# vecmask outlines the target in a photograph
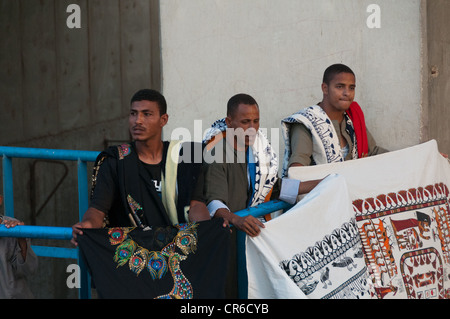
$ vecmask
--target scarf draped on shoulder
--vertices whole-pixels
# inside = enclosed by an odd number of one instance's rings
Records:
[[[278,169],[278,158],[267,138],[261,129],[259,129],[254,143],[251,147],[255,163],[255,180],[253,194],[250,204],[251,207],[255,206],[268,200],[272,189],[277,179]],[[225,134],[227,129],[228,128],[224,119],[220,119],[213,123],[211,127],[206,131],[203,142],[209,148],[208,144],[212,144]]]
[[[304,109],[282,120],[282,132],[285,143],[285,147],[282,176],[286,176],[288,168],[287,166],[291,155],[291,149],[289,133],[291,126],[296,123],[303,123],[312,134],[313,144],[313,152],[312,156],[316,164],[322,164],[345,161],[342,155],[338,136],[330,119],[323,109],[318,104]],[[359,105],[353,101],[348,111],[344,114],[344,118],[349,134],[353,140],[353,147],[350,151],[353,159],[360,158],[368,155],[368,147],[367,136],[364,115]]]

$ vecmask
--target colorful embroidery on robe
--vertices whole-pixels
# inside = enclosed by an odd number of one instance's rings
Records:
[[[169,299],[216,298],[224,298],[225,276],[228,258],[229,230],[223,227],[220,219],[216,220],[185,224],[158,228],[146,231],[139,228],[123,228],[85,229],[79,241],[79,246],[89,268],[96,289],[101,298],[146,298]]]
[[[127,198],[128,204],[131,210],[131,214],[130,218],[133,224],[142,228],[144,228],[142,220],[143,216],[143,209],[141,205],[130,195],[127,195]]]
[[[122,144],[117,146],[119,156],[119,160],[123,160],[125,157],[131,153],[131,145],[129,144]]]
[[[147,269],[150,273],[153,280],[157,278],[162,278],[169,269],[174,281],[174,286],[169,293],[156,298],[193,299],[193,290],[191,285],[181,270],[180,263],[187,258],[190,253],[195,253],[197,246],[197,230],[198,224],[194,224],[175,225],[179,230],[171,243],[170,243],[160,251],[150,251],[140,246],[132,239],[120,234],[128,233],[130,231],[126,228],[122,229],[118,228],[108,231],[110,235],[110,241],[112,245],[121,244],[117,248],[114,257],[114,261],[118,263],[118,267],[124,265],[128,261],[130,270],[139,275],[143,269]],[[176,253],[176,248],[179,248],[183,254]],[[125,240],[122,244],[120,239]],[[148,261],[151,256],[151,262]]]

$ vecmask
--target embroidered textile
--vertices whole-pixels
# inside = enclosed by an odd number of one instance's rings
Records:
[[[375,298],[450,298],[450,269],[449,202],[450,166],[438,151],[436,141],[431,141],[420,145],[397,151],[352,161],[307,167],[296,167],[289,170],[289,178],[315,179],[323,177],[330,173],[336,173],[344,177],[348,188],[356,222],[364,250],[364,256],[376,294]],[[322,198],[326,198],[326,202],[335,205],[335,196],[326,197],[318,194]],[[316,219],[302,219],[303,223],[312,224]],[[318,229],[324,227],[319,224]]]
[[[84,234],[78,239],[80,249],[90,271],[94,285],[100,298],[145,298],[168,299],[219,298],[224,298],[225,276],[228,261],[229,229],[222,226],[222,219],[163,227],[145,231],[139,228],[123,227],[96,229],[83,229]]]

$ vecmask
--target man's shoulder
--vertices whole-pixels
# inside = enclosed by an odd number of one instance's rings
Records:
[[[305,116],[308,117],[309,115],[317,113],[322,111],[322,108],[317,104],[311,106],[305,107],[288,116],[282,120],[282,122],[287,123],[295,123],[299,121],[299,118],[304,118]]]
[[[106,163],[107,165],[112,167],[116,167],[118,162],[130,157],[130,153],[131,155],[134,150],[132,143],[122,143],[124,144],[113,145],[108,147],[101,152],[97,157],[95,164],[96,167],[99,167]]]
[[[305,107],[294,114],[301,114],[310,113],[323,112],[323,109],[317,104],[313,105],[310,106],[306,107]]]
[[[245,164],[245,152],[236,151],[236,149],[230,144],[233,142],[227,141],[227,137],[224,137],[207,146],[204,155],[205,162],[210,165],[223,166],[227,166],[231,165],[232,168],[236,164]]]
[[[107,147],[102,153],[101,151],[100,156],[105,156],[119,159],[123,159],[132,153],[133,149],[132,143],[124,143],[120,144],[114,145]]]

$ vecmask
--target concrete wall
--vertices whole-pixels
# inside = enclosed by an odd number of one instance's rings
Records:
[[[159,88],[160,83],[158,2],[146,0],[41,0],[0,0],[0,7],[0,49],[0,90],[2,115],[0,119],[0,145],[13,145],[77,149],[102,149],[105,140],[128,138],[126,123],[118,129],[117,125],[127,118],[130,97],[138,88],[152,86]],[[81,28],[69,28],[66,23],[69,15],[66,11],[69,4],[77,4],[80,8]],[[90,131],[93,137],[70,138],[86,131]],[[113,122],[114,131],[110,128]]]
[[[0,145],[61,149],[72,149],[101,151],[106,145],[129,139],[127,120],[131,95],[137,90],[146,87],[160,88],[159,14],[158,0],[0,0]],[[78,203],[76,162],[49,162],[15,159],[13,163],[15,216],[28,224],[69,227],[78,221]],[[66,266],[77,261],[60,259],[40,258],[40,267],[37,275],[32,278],[32,289],[37,298],[66,298],[77,297],[76,289],[69,290],[66,285]],[[67,20],[73,11],[66,12],[69,4],[78,4],[80,9],[81,28],[68,28]],[[72,247],[70,243],[60,241],[52,244],[57,246]],[[62,178],[62,184],[51,194]],[[32,244],[42,244],[48,241],[36,241]],[[46,198],[51,195],[48,203],[44,205]]]
[[[449,18],[450,14],[450,2],[445,0],[429,0],[427,3],[427,32],[428,58],[426,68],[425,88],[429,88],[424,92],[428,94],[428,110],[425,125],[427,125],[428,138],[436,139],[439,143],[440,151],[450,155],[450,132],[449,128],[450,112],[450,26]]]
[[[403,148],[420,142],[422,100],[421,89],[422,55],[421,0],[342,0],[338,1],[330,0],[311,1],[307,0],[245,0],[212,1],[208,0],[161,0],[161,31],[163,90],[169,102],[169,113],[172,117],[166,130],[166,138],[175,127],[186,127],[194,133],[193,122],[198,119],[203,120],[203,130],[219,117],[224,117],[228,99],[236,93],[243,92],[253,95],[259,103],[261,110],[261,127],[278,129],[282,118],[302,108],[319,102],[322,97],[320,88],[323,72],[326,67],[334,63],[348,64],[357,74],[357,91],[356,98],[365,112],[369,129],[381,145],[391,150]],[[369,28],[367,22],[373,12],[367,12],[369,5],[375,3],[380,6],[381,28]],[[279,155],[284,150],[280,135]]]

